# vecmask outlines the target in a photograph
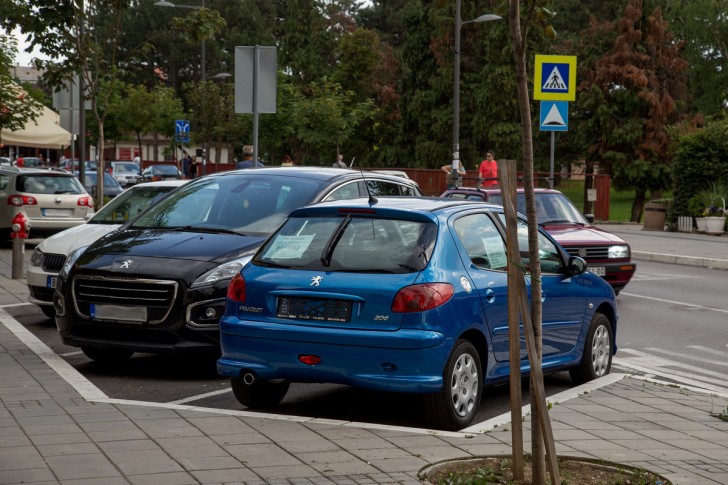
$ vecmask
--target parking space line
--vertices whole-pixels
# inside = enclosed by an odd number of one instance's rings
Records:
[[[206,398],[228,393],[232,392],[232,389],[228,388],[210,392],[188,397],[166,403],[169,404],[183,404],[199,400]]]

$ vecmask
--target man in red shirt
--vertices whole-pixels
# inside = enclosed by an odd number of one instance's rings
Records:
[[[22,155],[20,153],[16,159],[16,163],[15,161],[16,167],[22,168],[23,166],[24,168],[24,159]]]
[[[479,168],[479,177],[482,181],[480,186],[484,187],[498,185],[498,174],[497,163],[494,159],[494,152],[490,149],[486,155],[486,159],[481,164]]]

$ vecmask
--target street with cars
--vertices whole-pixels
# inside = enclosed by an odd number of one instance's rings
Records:
[[[28,322],[64,358],[118,398],[236,409],[243,408],[296,415],[323,412],[326,418],[341,419],[356,415],[373,422],[457,430],[493,417],[506,409],[508,376],[505,247],[501,212],[477,201],[417,198],[417,185],[402,177],[331,169],[268,169],[211,175],[192,182],[157,182],[171,194],[133,207],[133,195],[156,185],[138,184],[84,225],[70,229],[66,246],[63,232],[39,244],[33,251],[28,272],[29,300],[40,305],[44,315],[30,316]],[[611,367],[720,390],[721,364],[696,376],[702,365],[684,363],[674,370],[675,355],[706,364],[723,349],[711,347],[712,338],[692,339],[689,353],[680,348],[693,334],[674,318],[695,312],[708,315],[725,310],[702,303],[667,298],[663,290],[679,291],[678,278],[663,268],[638,272],[617,302],[609,280],[590,271],[578,251],[564,249],[544,230],[539,240],[544,292],[544,364],[549,394],[608,374]],[[693,269],[698,302],[712,292],[711,269]],[[581,218],[570,224],[597,233],[610,234]],[[654,311],[641,318],[645,307],[666,303],[681,310]],[[85,225],[92,229],[96,218],[106,226],[82,236]],[[527,246],[525,224],[519,230],[520,245]],[[612,234],[608,241],[626,246],[629,242]],[[627,300],[632,311],[626,318],[620,302]],[[624,323],[649,320],[658,317],[649,326]],[[295,211],[310,201],[329,201]],[[680,336],[680,345],[670,340],[666,335]],[[642,294],[629,291],[647,284]],[[266,237],[283,224],[266,243]]]

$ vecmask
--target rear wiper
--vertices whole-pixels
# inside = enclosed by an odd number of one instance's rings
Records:
[[[351,220],[351,214],[347,214],[346,218],[341,222],[327,242],[323,250],[320,260],[323,266],[328,267],[331,262],[331,257],[335,247],[338,243]]]

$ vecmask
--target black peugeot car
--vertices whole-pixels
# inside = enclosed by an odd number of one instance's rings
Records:
[[[126,359],[136,352],[160,353],[219,349],[218,321],[224,312],[228,283],[249,260],[258,248],[293,209],[320,201],[384,195],[417,196],[420,192],[415,182],[399,177],[370,172],[318,167],[272,167],[217,173],[192,181],[118,229],[86,247],[82,247],[70,253],[59,275],[54,296],[57,327],[65,344],[78,347],[91,359],[102,361]]]

